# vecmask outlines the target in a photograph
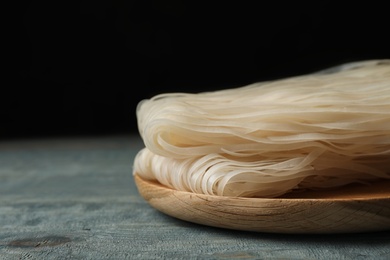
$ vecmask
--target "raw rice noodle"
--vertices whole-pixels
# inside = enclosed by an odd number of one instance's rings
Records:
[[[390,60],[372,60],[346,64],[316,73],[248,85],[243,87],[199,93],[165,93],[139,102],[136,112],[139,132],[146,146],[134,158],[133,173],[145,179],[154,180],[174,189],[212,195],[252,197],[277,197],[296,189],[321,189],[338,187],[356,182],[367,183],[382,179],[390,179]]]

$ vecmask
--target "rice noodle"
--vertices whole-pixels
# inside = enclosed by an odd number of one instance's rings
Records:
[[[133,172],[146,179],[155,180],[174,189],[221,196],[276,197],[295,189],[310,189],[338,187],[355,182],[368,182],[380,179],[390,179],[390,60],[373,60],[343,65],[316,73],[271,81],[257,83],[237,88],[198,93],[165,93],[140,102],[136,110],[139,132],[146,146],[135,157]]]

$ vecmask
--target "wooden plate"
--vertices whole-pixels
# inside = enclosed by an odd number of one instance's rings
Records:
[[[390,229],[390,181],[382,181],[370,186],[364,185],[355,185],[329,191],[312,191],[291,193],[281,198],[251,198],[235,197],[213,196],[175,190],[164,186],[158,183],[144,180],[138,176],[134,175],[136,185],[140,194],[151,206],[164,213],[173,217],[187,221],[204,225],[230,229],[250,231],[280,233],[346,233],[376,231],[386,230]]]

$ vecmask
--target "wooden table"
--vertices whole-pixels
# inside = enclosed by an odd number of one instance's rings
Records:
[[[144,146],[138,136],[110,136],[106,137],[44,139],[0,141],[0,259],[193,259],[377,259],[390,259],[390,232],[331,235],[287,235],[234,231],[198,225],[175,219],[158,212],[140,197],[132,176],[132,164],[135,154]]]

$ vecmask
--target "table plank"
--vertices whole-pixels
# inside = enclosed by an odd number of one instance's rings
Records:
[[[379,232],[355,234],[323,235],[288,235],[244,232],[197,225],[172,218],[157,211],[141,198],[134,183],[132,175],[132,163],[135,155],[143,146],[141,139],[137,136],[105,136],[107,137],[67,138],[3,141],[0,142],[0,259],[184,259],[225,259],[229,258],[258,259],[389,259],[390,251],[390,232]]]

